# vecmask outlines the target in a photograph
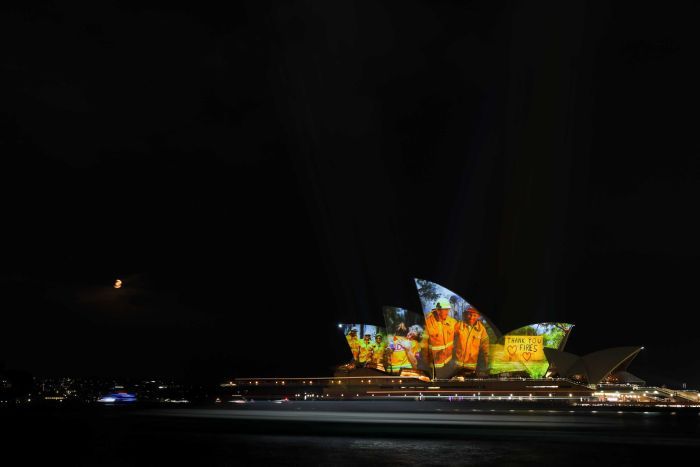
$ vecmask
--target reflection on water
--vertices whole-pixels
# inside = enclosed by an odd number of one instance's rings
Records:
[[[611,444],[599,445],[530,442],[526,443],[503,440],[437,440],[380,438],[352,439],[341,437],[271,436],[238,436],[233,442],[249,461],[253,459],[265,464],[284,465],[377,465],[435,465],[504,466],[543,465],[590,466],[592,462],[607,465],[639,465],[645,461],[694,452],[686,448],[668,450],[658,446],[639,446],[632,449],[628,446]]]
[[[498,463],[502,460],[503,452],[498,449],[497,443],[490,442],[486,443],[470,441],[452,442],[434,440],[430,441],[422,440],[388,439],[344,439],[340,438],[322,439],[316,438],[292,439],[286,438],[267,441],[275,444],[285,451],[288,444],[300,444],[317,453],[315,458],[319,463],[338,464],[346,463],[350,460],[361,463],[385,463],[395,465],[408,465],[419,464],[426,465],[442,463],[454,464],[463,463],[475,464],[486,461]]]
[[[291,422],[280,415],[271,420],[236,419],[237,411],[200,409],[172,411],[162,410],[138,412],[100,411],[7,412],[0,414],[0,430],[7,434],[0,441],[6,458],[18,457],[26,465],[53,465],[58,460],[70,460],[69,465],[109,466],[156,465],[254,465],[262,467],[270,465],[351,465],[520,466],[524,465],[555,466],[643,465],[652,460],[667,461],[696,455],[700,448],[697,413],[681,416],[657,414],[525,414],[482,414],[441,415],[443,425],[437,424],[433,415],[386,413],[382,417],[393,421],[385,424],[320,422],[322,412],[299,413],[291,405],[286,414],[298,413]],[[448,424],[454,417],[475,422],[465,426]],[[260,411],[261,415],[272,416],[276,412]],[[381,415],[375,412],[363,414],[368,417]]]

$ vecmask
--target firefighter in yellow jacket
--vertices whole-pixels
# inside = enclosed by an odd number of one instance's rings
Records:
[[[457,321],[449,315],[450,307],[443,308],[438,301],[435,308],[431,312],[426,319],[426,328],[429,338],[429,347],[432,357],[433,367],[437,370],[449,364],[453,357],[454,338]]]
[[[363,367],[369,362],[375,344],[371,340],[371,333],[366,333],[363,340],[359,342],[358,361],[358,366]]]
[[[375,340],[371,355],[370,356],[370,361],[371,367],[379,370],[384,371],[384,358],[386,346],[382,334],[378,333],[375,336]]]
[[[416,367],[417,363],[414,353],[414,345],[412,340],[407,337],[408,331],[406,324],[402,322],[397,325],[394,335],[390,337],[390,342],[385,350],[388,355],[388,372],[396,374],[400,374],[402,369],[410,369]]]
[[[486,328],[480,320],[480,313],[474,308],[470,306],[463,312],[463,321],[458,322],[455,333],[456,337],[455,342],[455,347],[456,366],[465,369],[470,372],[476,372],[479,357],[480,353],[486,368],[488,366],[489,350],[489,338]]]
[[[351,350],[353,356],[353,360],[356,362],[358,361],[360,345],[360,341],[357,335],[357,328],[352,328],[349,333],[346,337],[348,344]]]

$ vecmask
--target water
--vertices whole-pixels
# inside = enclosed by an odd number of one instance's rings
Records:
[[[475,412],[464,406],[451,406],[448,413],[444,407],[425,405],[354,405],[346,403],[336,406],[297,403],[285,405],[260,404],[244,407],[189,408],[178,410],[142,410],[131,408],[105,408],[84,410],[10,411],[0,412],[0,422],[6,434],[2,439],[3,456],[18,456],[19,464],[114,466],[147,465],[257,465],[440,465],[498,466],[549,465],[585,466],[596,465],[639,465],[653,460],[664,461],[696,455],[700,450],[697,414],[622,413],[498,411]],[[375,422],[363,423],[364,416]]]

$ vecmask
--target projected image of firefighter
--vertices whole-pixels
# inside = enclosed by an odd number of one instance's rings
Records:
[[[384,349],[383,339],[384,331],[383,329],[373,325],[363,325],[362,339],[359,344],[358,356],[356,362],[356,367],[373,367],[373,359],[375,358],[375,354],[383,356]]]
[[[383,353],[382,349],[377,350],[378,344],[376,343],[385,341],[385,333],[383,328],[374,325],[366,324],[340,324],[339,326],[342,330],[351,353],[352,357],[351,361],[341,367],[348,369],[367,366],[371,367],[374,358],[379,358]]]
[[[455,330],[455,342],[454,346],[455,364],[458,373],[462,376],[484,376],[488,374],[489,362],[489,347],[490,341],[488,333],[484,324],[480,321],[481,315],[472,305],[462,312],[462,320],[457,322]]]
[[[353,365],[357,360],[359,355],[360,339],[358,335],[361,325],[359,324],[341,324],[340,326],[342,329],[351,352]]]
[[[448,379],[454,376],[479,376],[488,374],[489,362],[489,344],[498,340],[498,332],[489,320],[464,299],[443,286],[426,280],[416,279],[416,286],[425,316],[429,347],[432,359],[434,377],[438,379]]]
[[[432,358],[432,364],[436,378],[448,378],[452,376],[454,372],[454,364],[453,360],[455,333],[457,326],[457,320],[450,316],[451,307],[444,305],[438,301],[426,318],[426,328],[428,336],[428,345]]]
[[[384,354],[386,371],[392,374],[421,375],[429,368],[429,364],[427,348],[427,338],[422,323],[422,317],[403,308],[391,307],[384,307],[385,323],[387,327],[387,343]]]
[[[368,361],[363,365],[367,368],[371,368],[381,371],[386,371],[385,366],[385,356],[387,345],[387,341],[386,334],[382,328],[376,328],[378,329],[374,336],[370,337],[371,341],[369,356]]]

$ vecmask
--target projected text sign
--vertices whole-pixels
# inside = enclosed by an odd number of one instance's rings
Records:
[[[505,346],[507,357],[511,360],[519,360],[521,359],[527,362],[530,361],[541,361],[545,359],[545,356],[543,350],[543,336],[527,336],[507,335],[505,338]]]

